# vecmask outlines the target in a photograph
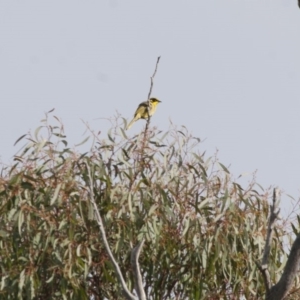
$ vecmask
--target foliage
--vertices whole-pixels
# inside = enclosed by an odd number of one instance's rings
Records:
[[[130,263],[130,250],[144,237],[146,241],[141,255],[140,262],[146,292],[149,299],[243,299],[261,299],[264,294],[264,285],[255,263],[262,256],[268,216],[268,191],[264,191],[253,180],[246,189],[233,181],[227,168],[214,157],[207,158],[204,153],[199,152],[201,148],[200,140],[191,136],[184,127],[181,131],[173,127],[167,132],[161,132],[150,128],[146,137],[143,133],[129,138],[119,125],[109,131],[106,140],[91,132],[95,140],[90,151],[81,154],[69,148],[62,125],[50,126],[47,117],[33,135],[26,136],[28,141],[20,155],[16,156],[14,166],[3,168],[0,184],[0,250],[1,274],[0,299],[122,299],[117,279],[100,237],[87,187],[89,183],[86,164],[90,166],[94,181],[94,195],[100,212],[103,217],[110,245],[131,290],[134,286]],[[273,283],[277,281],[286,259],[283,247],[284,230],[277,226],[271,253],[270,271]]]

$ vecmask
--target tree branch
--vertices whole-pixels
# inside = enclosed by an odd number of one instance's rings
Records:
[[[279,198],[280,192],[278,188],[274,188],[273,193],[273,200],[271,205],[270,206],[270,213],[267,232],[266,243],[264,249],[264,251],[262,261],[260,266],[259,263],[256,263],[258,268],[261,273],[262,274],[266,290],[266,295],[268,295],[270,291],[272,285],[271,283],[270,276],[268,268],[269,259],[271,246],[274,229],[274,224],[276,220],[278,217],[280,210],[278,207],[279,203]]]
[[[266,288],[266,300],[280,300],[284,299],[287,295],[292,286],[297,273],[299,269],[300,259],[300,233],[298,234],[296,239],[294,242],[291,250],[283,273],[278,283],[271,287],[270,277],[269,273],[267,269],[271,243],[273,232],[274,223],[278,216],[280,210],[278,209],[279,199],[279,190],[274,188],[273,195],[273,204],[269,207],[271,208],[269,221],[268,228],[267,238],[262,261],[262,265],[259,269],[263,276]]]
[[[101,234],[105,248],[113,265],[118,278],[120,283],[122,287],[124,296],[129,300],[138,300],[128,289],[119,266],[115,259],[111,250],[108,243],[104,226],[102,219],[95,201],[93,190],[93,178],[91,174],[90,166],[86,162],[87,171],[88,169],[89,184],[88,188],[90,193],[90,200],[93,206],[96,218]]]
[[[144,243],[144,238],[136,247],[132,249],[131,256],[131,263],[133,270],[135,278],[135,289],[137,293],[139,300],[146,300],[146,297],[145,292],[143,287],[143,283],[141,274],[138,260],[139,260],[140,253]]]
[[[160,60],[160,56],[158,56],[154,72],[152,76],[150,78],[151,84],[150,82],[150,87],[148,95],[148,106],[147,108],[148,112],[148,116],[149,116],[146,123],[145,132],[144,139],[146,135],[146,133],[147,133],[150,122],[151,116],[149,115],[150,99],[152,92],[154,81],[153,83],[154,79],[154,78],[157,72],[158,66]]]
[[[299,268],[300,260],[300,232],[297,236],[296,240],[294,242],[288,258],[288,260],[284,269],[284,271],[278,283],[271,288],[266,298],[268,300],[280,300],[284,299],[287,295],[290,289],[293,284],[294,280]]]
[[[150,78],[151,81],[150,88],[148,95],[148,102],[151,96],[153,85],[153,81],[155,76],[157,72],[159,62],[161,57],[159,56],[158,56],[155,69],[153,74]]]
[[[261,263],[255,262],[258,268],[262,275],[264,282],[264,283],[266,290],[266,294],[268,294],[270,290],[271,285],[270,282],[270,273],[269,275],[268,269],[264,268],[259,264]]]
[[[148,104],[147,108],[148,112],[148,119],[147,119],[145,128],[144,133],[142,144],[142,149],[141,153],[143,154],[145,145],[145,143],[147,135],[148,129],[150,122],[151,116],[149,115],[150,99],[153,87],[154,82],[154,78],[157,72],[159,62],[161,57],[159,55],[156,62],[156,64],[155,69],[152,76],[150,78],[151,84],[150,82],[150,87],[148,95]]]
[[[268,269],[269,258],[270,252],[274,229],[274,224],[279,215],[280,209],[278,209],[279,201],[279,196],[280,192],[278,188],[274,188],[273,191],[273,202],[271,206],[270,204],[270,215],[269,219],[267,235],[266,242],[263,255],[261,268],[263,271],[263,276],[265,280],[266,288],[267,291],[269,291],[271,287],[270,275]]]

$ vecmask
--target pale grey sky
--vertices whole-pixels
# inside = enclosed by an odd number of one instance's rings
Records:
[[[89,122],[94,129],[100,129],[104,134],[110,125],[103,118],[114,116],[116,109],[124,117],[131,118],[138,103],[146,99],[149,88],[149,77],[153,71],[157,56],[162,56],[155,82],[153,94],[163,101],[150,122],[164,131],[169,127],[169,120],[178,125],[185,125],[195,136],[205,139],[200,148],[211,156],[218,147],[220,161],[226,165],[231,165],[230,170],[237,177],[240,173],[258,170],[257,181],[265,187],[277,185],[296,198],[300,195],[300,12],[295,0],[160,0],[142,1],[138,0],[40,1],[13,1],[0,0],[0,99],[1,103],[0,118],[1,141],[0,156],[3,163],[8,163],[18,147],[12,147],[15,140],[23,134],[38,127],[46,111],[55,108],[55,115],[63,119],[69,140],[74,143],[81,141],[85,128],[81,119]],[[138,132],[145,123],[139,122],[132,127],[130,134]],[[283,206],[291,200],[287,197],[283,197]]]

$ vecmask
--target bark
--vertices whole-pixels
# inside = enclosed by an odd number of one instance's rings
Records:
[[[267,295],[266,300],[282,300],[287,296],[290,289],[293,284],[296,275],[299,269],[300,259],[300,232],[293,244],[288,260],[285,267],[284,272],[279,281],[279,282],[272,287]]]

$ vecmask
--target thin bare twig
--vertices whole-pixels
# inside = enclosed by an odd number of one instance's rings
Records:
[[[133,182],[134,182],[138,174],[144,167],[145,166],[144,151],[146,144],[147,137],[149,125],[151,117],[149,114],[150,103],[150,99],[154,83],[154,78],[156,74],[158,69],[158,65],[161,57],[159,56],[157,59],[154,71],[151,77],[150,78],[150,87],[148,95],[148,103],[147,108],[148,118],[146,121],[146,125],[143,133],[142,134],[142,138],[140,146],[139,157],[138,161],[139,163],[139,167],[137,167],[133,177],[131,181],[129,190],[131,191],[133,186]]]
[[[148,102],[149,100],[150,99],[153,87],[153,81],[155,76],[157,72],[159,62],[161,57],[159,56],[158,56],[155,69],[153,74],[150,78],[151,81],[150,88],[148,95]]]
[[[97,222],[100,230],[104,245],[105,248],[113,265],[118,278],[123,290],[124,296],[129,300],[138,300],[138,298],[136,297],[129,291],[119,266],[115,259],[111,250],[108,243],[104,226],[102,219],[95,201],[93,189],[93,178],[91,173],[90,166],[86,162],[87,171],[88,169],[89,184],[88,188],[90,193],[90,200],[93,206]]]
[[[161,57],[159,55],[156,62],[156,64],[155,69],[153,74],[150,78],[150,87],[148,95],[148,104],[147,108],[148,112],[148,118],[146,122],[145,130],[144,131],[144,135],[142,143],[142,153],[143,155],[145,144],[145,143],[147,135],[148,129],[150,122],[151,117],[149,113],[150,101],[150,99],[153,87],[154,82],[154,78],[157,72],[159,62]]]
[[[146,297],[145,292],[143,287],[143,283],[141,274],[138,260],[139,260],[140,253],[144,243],[144,238],[136,247],[132,249],[131,256],[131,263],[133,270],[135,278],[135,289],[137,293],[139,300],[146,300]]]

